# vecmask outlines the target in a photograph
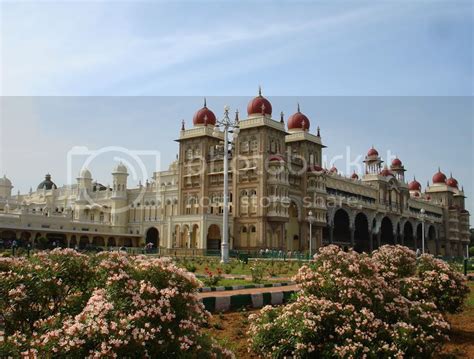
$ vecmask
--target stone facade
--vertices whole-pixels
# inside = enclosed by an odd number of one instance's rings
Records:
[[[385,243],[399,243],[420,249],[423,231],[427,250],[434,254],[461,256],[465,254],[469,240],[469,214],[465,207],[463,192],[454,178],[448,178],[439,171],[433,177],[433,183],[423,191],[416,179],[407,184],[404,174],[405,169],[398,157],[392,161],[390,167],[385,166],[374,147],[368,151],[365,161],[365,173],[342,177],[335,168],[325,170],[322,163],[323,145],[319,130],[310,133],[310,121],[299,109],[286,123],[282,114],[274,120],[270,102],[260,94],[249,103],[247,118],[239,120],[240,134],[233,138],[229,176],[230,195],[229,199],[231,248],[252,251],[269,248],[286,251],[305,251],[309,245],[309,214],[311,210],[313,249],[328,243],[351,246],[360,251],[369,251]],[[113,186],[105,186],[93,181],[91,173],[85,168],[79,175],[75,185],[56,187],[49,174],[34,192],[12,195],[12,183],[5,177],[0,180],[0,238],[35,242],[41,236],[65,246],[141,246],[149,242],[163,249],[179,251],[219,250],[222,236],[223,188],[223,133],[215,131],[216,117],[206,105],[194,115],[192,128],[185,129],[184,122],[179,135],[179,154],[168,170],[154,173],[152,178],[136,188],[127,188],[128,168],[121,163],[112,170]]]

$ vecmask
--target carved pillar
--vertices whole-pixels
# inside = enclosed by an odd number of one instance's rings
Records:
[[[354,248],[355,246],[355,229],[354,227],[350,227],[350,239],[351,247]]]

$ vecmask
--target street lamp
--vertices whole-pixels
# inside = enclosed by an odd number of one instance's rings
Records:
[[[224,132],[224,149],[223,153],[224,169],[224,185],[223,196],[224,202],[223,207],[223,238],[221,246],[221,263],[227,263],[229,259],[229,241],[228,218],[229,214],[228,201],[228,194],[229,190],[228,177],[229,143],[228,134],[233,133],[235,139],[240,131],[239,127],[238,112],[236,112],[236,116],[234,120],[229,119],[229,107],[225,105],[224,112],[224,118],[221,120],[217,120],[213,133],[213,136],[218,137],[220,133],[220,127],[222,127]]]
[[[315,221],[316,219],[314,216],[312,211],[309,211],[307,219],[309,223],[309,228],[310,232],[309,237],[309,248],[310,258],[312,255],[312,225]]]
[[[420,212],[420,216],[422,223],[422,254],[426,253],[425,252],[425,209],[423,208],[421,208]]]

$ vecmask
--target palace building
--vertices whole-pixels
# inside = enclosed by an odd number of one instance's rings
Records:
[[[229,224],[231,249],[254,251],[267,248],[285,251],[306,251],[309,246],[309,218],[312,222],[313,249],[331,243],[354,247],[357,251],[370,251],[384,244],[403,244],[412,248],[421,248],[423,231],[427,250],[432,254],[459,256],[466,254],[469,238],[469,214],[465,207],[465,195],[457,181],[438,170],[425,190],[416,179],[407,182],[404,165],[398,157],[386,165],[375,148],[370,148],[366,156],[364,173],[342,176],[336,168],[323,169],[322,156],[325,147],[319,130],[300,109],[286,120],[282,114],[274,117],[271,102],[260,94],[248,103],[246,118],[237,118],[241,132],[231,140],[229,179]],[[221,244],[222,228],[224,168],[223,161],[223,132],[215,132],[216,117],[206,103],[194,114],[192,127],[187,129],[183,122],[179,136],[179,154],[167,171],[155,172],[152,178],[135,188],[127,187],[129,169],[121,162],[111,171],[113,186],[104,186],[94,180],[88,168],[81,171],[75,184],[57,187],[49,173],[35,190],[25,194],[12,195],[13,185],[7,177],[0,178],[0,239],[34,242],[42,236],[63,246],[139,247],[151,242],[164,252],[219,250]]]

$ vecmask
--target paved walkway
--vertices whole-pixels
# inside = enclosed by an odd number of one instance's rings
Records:
[[[300,288],[296,285],[291,285],[289,286],[272,287],[260,288],[240,289],[240,290],[227,291],[209,292],[199,293],[199,298],[214,297],[228,297],[233,295],[244,294],[256,294],[260,293],[279,292],[297,291]]]

